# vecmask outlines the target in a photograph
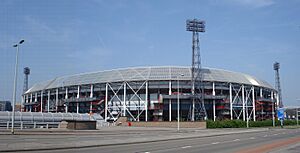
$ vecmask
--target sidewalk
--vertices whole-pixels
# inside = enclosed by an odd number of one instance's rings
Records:
[[[17,130],[15,135],[11,135],[9,130],[0,130],[0,152],[26,151],[43,150],[52,150],[59,149],[78,148],[104,146],[127,144],[135,144],[139,143],[148,142],[164,141],[178,139],[184,139],[215,136],[233,134],[251,132],[260,132],[270,130],[266,128],[242,129],[196,129],[184,128],[179,132],[173,128],[155,128],[133,127],[107,127],[99,130],[87,131],[62,130],[60,129],[44,130],[46,129],[26,130]]]

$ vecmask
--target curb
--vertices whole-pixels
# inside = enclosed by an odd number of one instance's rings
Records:
[[[24,149],[6,150],[0,150],[0,152],[23,152],[38,151],[42,151],[61,150],[74,149],[91,148],[95,147],[114,146],[118,146],[134,144],[140,144],[147,143],[160,142],[176,140],[182,140],[199,138],[203,138],[221,136],[233,134],[248,133],[259,132],[263,132],[271,130],[269,129],[264,129],[262,130],[247,131],[233,132],[223,133],[221,134],[198,136],[185,137],[177,138],[162,139],[146,141],[132,142],[127,142],[115,144],[111,143],[112,144],[101,144],[95,145],[77,146],[60,147],[44,148],[36,148]]]

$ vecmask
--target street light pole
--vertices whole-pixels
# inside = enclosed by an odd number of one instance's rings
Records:
[[[275,126],[275,119],[274,112],[275,114],[274,107],[275,109],[274,105],[274,102],[272,102],[272,123],[274,128]]]
[[[299,114],[298,108],[296,108],[296,115],[297,127],[299,126],[299,122],[298,124],[299,119],[298,112]]]
[[[12,46],[17,48],[16,57],[15,71],[14,78],[14,84],[13,95],[13,99],[12,114],[12,122],[11,133],[14,134],[14,126],[15,114],[15,110],[16,96],[17,80],[18,64],[19,45],[23,43],[24,41],[25,40],[21,40],[20,42]]]
[[[179,102],[180,104],[179,93],[179,76],[177,76],[177,130],[179,133],[180,127],[180,110],[179,112],[180,108],[180,106]],[[180,76],[185,76],[182,74],[180,74]]]
[[[177,131],[179,132],[180,125],[179,121],[180,123],[179,119],[180,115],[179,108],[180,107],[179,102],[180,102],[179,97],[179,79],[177,75]]]

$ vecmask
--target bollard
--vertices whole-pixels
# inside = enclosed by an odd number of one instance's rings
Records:
[[[9,121],[7,121],[7,129],[9,129]]]

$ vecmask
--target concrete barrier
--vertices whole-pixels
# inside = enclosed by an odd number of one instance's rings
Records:
[[[76,130],[95,130],[96,128],[96,121],[80,121],[68,120],[64,120],[66,121],[62,121],[60,125],[61,128],[64,128]]]

